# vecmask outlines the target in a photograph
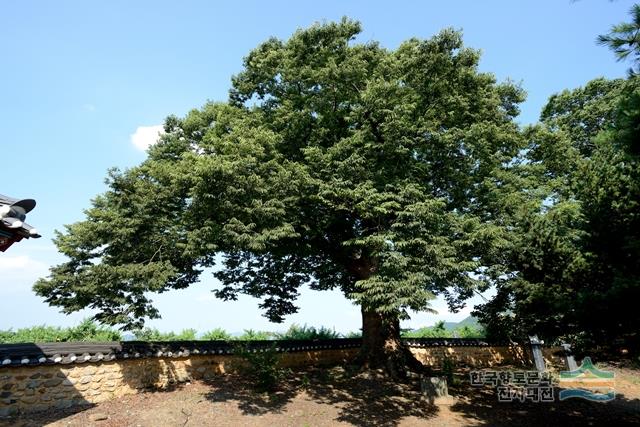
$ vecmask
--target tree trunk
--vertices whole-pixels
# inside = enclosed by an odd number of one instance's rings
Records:
[[[402,342],[400,338],[400,322],[397,316],[381,314],[375,311],[362,308],[362,343],[360,359],[364,369],[385,369],[388,374],[395,378],[406,377],[407,371],[424,372],[425,368]]]
[[[359,361],[364,369],[384,369],[392,378],[404,378],[409,371],[421,373],[428,371],[413,355],[407,346],[403,344],[400,338],[400,323],[398,314],[382,314],[369,307],[362,306],[362,344]],[[373,274],[376,268],[377,262],[362,256],[358,263],[350,264],[350,269],[359,280],[365,280]]]

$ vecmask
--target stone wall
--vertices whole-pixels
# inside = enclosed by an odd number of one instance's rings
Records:
[[[152,388],[163,388],[169,385],[196,379],[206,379],[214,376],[236,371],[242,362],[240,358],[231,354],[209,355],[191,354],[187,357],[175,357],[156,356],[131,359],[115,359],[107,361],[61,364],[42,364],[0,367],[0,416],[99,403],[120,396],[135,393]],[[480,368],[506,364],[521,366],[531,366],[530,352],[523,346],[491,346],[486,344],[473,346],[442,345],[425,347],[410,346],[412,351],[423,363],[439,368],[446,357],[453,360],[456,365]],[[285,367],[295,367],[342,364],[353,360],[359,352],[359,348],[343,348],[339,349],[319,349],[281,353],[281,364]],[[555,349],[544,349],[547,362],[552,368],[562,366],[562,360]]]
[[[145,358],[93,363],[64,365],[38,365],[0,369],[0,416],[5,416],[38,411],[54,408],[61,408],[98,403],[120,396],[134,393],[151,388],[163,388],[170,385],[195,379],[206,379],[213,376],[236,371],[242,363],[238,356],[228,355],[210,356],[191,356],[187,358]],[[326,364],[330,365],[350,362],[357,354],[359,349],[348,349],[340,350],[330,349],[303,352],[285,353],[281,355],[281,362],[284,367],[296,367]]]
[[[523,366],[533,366],[532,354],[528,347],[515,344],[516,345],[476,346],[461,347],[453,346],[423,347],[411,347],[412,353],[424,364],[438,369],[442,367],[442,362],[447,359],[452,361],[455,366],[462,366],[482,368],[504,365]],[[564,360],[560,346],[550,348],[543,348],[543,355],[547,369],[554,371],[564,369]]]

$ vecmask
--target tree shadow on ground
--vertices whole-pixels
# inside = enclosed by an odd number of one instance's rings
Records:
[[[339,407],[339,414],[336,420],[349,423],[358,426],[387,425],[391,426],[396,425],[404,418],[413,417],[425,420],[438,416],[439,408],[428,403],[421,392],[419,383],[417,379],[409,379],[405,381],[394,381],[380,372],[372,371],[352,375],[348,371],[341,375],[339,370],[338,374],[324,382],[318,383],[307,391],[311,398],[319,402]]]
[[[451,411],[458,414],[470,424],[477,425],[506,426],[538,426],[545,425],[584,426],[613,425],[617,426],[634,425],[640,425],[640,400],[627,398],[624,394],[617,394],[616,399],[610,402],[595,402],[574,398],[563,401],[558,400],[559,389],[555,389],[555,400],[551,402],[533,402],[529,401],[499,402],[496,389],[489,388],[477,388],[467,384],[451,391],[457,402],[450,407]]]
[[[358,426],[368,426],[375,425],[394,426],[399,424],[401,420],[407,417],[416,417],[424,420],[437,416],[438,408],[423,401],[418,381],[395,382],[384,375],[376,372],[355,373],[339,367],[334,368],[317,368],[293,372],[291,376],[281,383],[278,389],[271,393],[261,393],[251,390],[251,383],[241,377],[233,378],[229,376],[221,381],[212,384],[213,390],[205,396],[209,401],[216,402],[237,401],[240,409],[244,414],[258,415],[269,413],[283,413],[287,405],[297,396],[303,393],[315,402],[335,407],[337,414],[335,421],[345,422]]]
[[[236,374],[228,374],[214,380],[207,381],[213,390],[205,395],[206,399],[212,402],[222,402],[237,401],[240,409],[244,414],[253,415],[260,415],[268,413],[283,413],[285,407],[297,394],[299,390],[297,381],[288,381],[282,384],[275,390],[267,392],[263,392],[256,390],[248,379]]]
[[[318,368],[297,371],[283,381],[278,390],[272,393],[260,393],[252,390],[250,381],[240,376],[226,376],[210,383],[211,390],[205,397],[212,402],[234,402],[245,415],[261,415],[269,413],[286,414],[288,404],[295,399],[299,402],[301,397],[319,404],[332,407],[331,413],[335,422],[343,422],[358,426],[395,426],[405,420],[411,423],[426,423],[453,422],[460,425],[523,426],[558,425],[566,426],[603,425],[640,425],[640,399],[619,393],[614,401],[605,403],[593,402],[575,398],[562,401],[558,400],[559,388],[554,389],[554,402],[499,402],[496,389],[485,387],[472,387],[462,373],[449,389],[455,403],[445,407],[429,405],[420,391],[417,379],[400,382],[394,381],[380,373],[372,372],[361,373],[338,367],[334,368]]]

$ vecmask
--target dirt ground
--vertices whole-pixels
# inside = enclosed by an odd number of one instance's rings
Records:
[[[460,373],[450,391],[454,401],[443,405],[429,405],[420,392],[418,380],[397,384],[376,373],[356,373],[340,368],[314,369],[292,373],[276,392],[264,393],[255,392],[248,381],[236,375],[226,375],[207,382],[192,382],[167,391],[153,391],[127,396],[91,407],[0,420],[0,426],[97,426],[101,427],[124,426],[277,426],[406,426],[515,425],[519,426],[588,425],[640,425],[640,372],[619,367],[607,366],[616,371],[616,400],[608,403],[598,403],[575,399],[550,403],[518,402],[499,402],[495,389],[488,387],[470,387],[467,373]]]

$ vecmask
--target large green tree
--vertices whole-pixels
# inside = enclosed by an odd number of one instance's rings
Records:
[[[630,304],[640,299],[640,204],[640,79],[633,71],[627,79],[608,80],[600,78],[590,82],[583,87],[552,96],[542,112],[541,124],[528,131],[527,165],[522,169],[538,177],[530,182],[536,185],[539,206],[518,219],[509,257],[512,274],[498,281],[496,298],[479,308],[476,313],[487,325],[490,334],[502,336],[521,336],[534,333],[550,338],[576,339],[584,345],[608,344],[621,339],[640,350],[640,318]],[[611,47],[621,57],[633,57],[630,52],[636,51],[635,60],[639,46],[630,28],[638,28],[639,7],[632,9],[634,23],[615,26],[610,34],[599,39]]]
[[[559,108],[554,115],[543,115],[543,123],[530,131],[527,169],[539,177],[531,182],[538,184],[539,206],[518,219],[508,257],[511,274],[498,280],[497,295],[492,301],[479,307],[476,313],[488,327],[490,335],[520,337],[535,333],[551,340],[560,337],[567,339],[581,338],[587,344],[606,344],[622,338],[637,343],[640,318],[628,304],[640,298],[640,273],[637,260],[640,255],[640,163],[637,150],[640,103],[640,85],[637,79],[607,81],[598,79],[581,88],[552,97],[544,112]],[[601,94],[593,98],[592,91],[596,86]]]
[[[141,165],[122,172],[112,171],[107,181],[109,190],[95,199],[84,220],[69,226],[54,241],[69,260],[52,268],[50,276],[37,282],[34,290],[66,313],[88,307],[98,310],[98,321],[138,328],[147,317],[159,316],[149,297],[151,293],[183,288],[198,280],[201,268],[214,266],[222,287],[214,291],[219,298],[233,301],[242,292],[259,298],[267,318],[277,322],[296,310],[295,301],[303,284],[317,291],[337,288],[361,307],[363,322],[362,362],[368,367],[383,366],[396,376],[414,362],[400,342],[399,321],[413,311],[427,310],[435,295],[445,295],[452,309],[458,309],[474,291],[483,290],[503,272],[503,252],[512,210],[518,201],[504,196],[514,193],[513,176],[524,141],[514,120],[524,93],[510,82],[498,84],[492,74],[478,72],[479,51],[464,47],[459,33],[447,29],[428,40],[410,39],[392,51],[373,43],[355,43],[361,25],[346,19],[295,32],[289,40],[269,39],[248,54],[242,71],[233,78],[229,102],[208,104],[183,118],[169,117],[164,125],[166,133]]]

